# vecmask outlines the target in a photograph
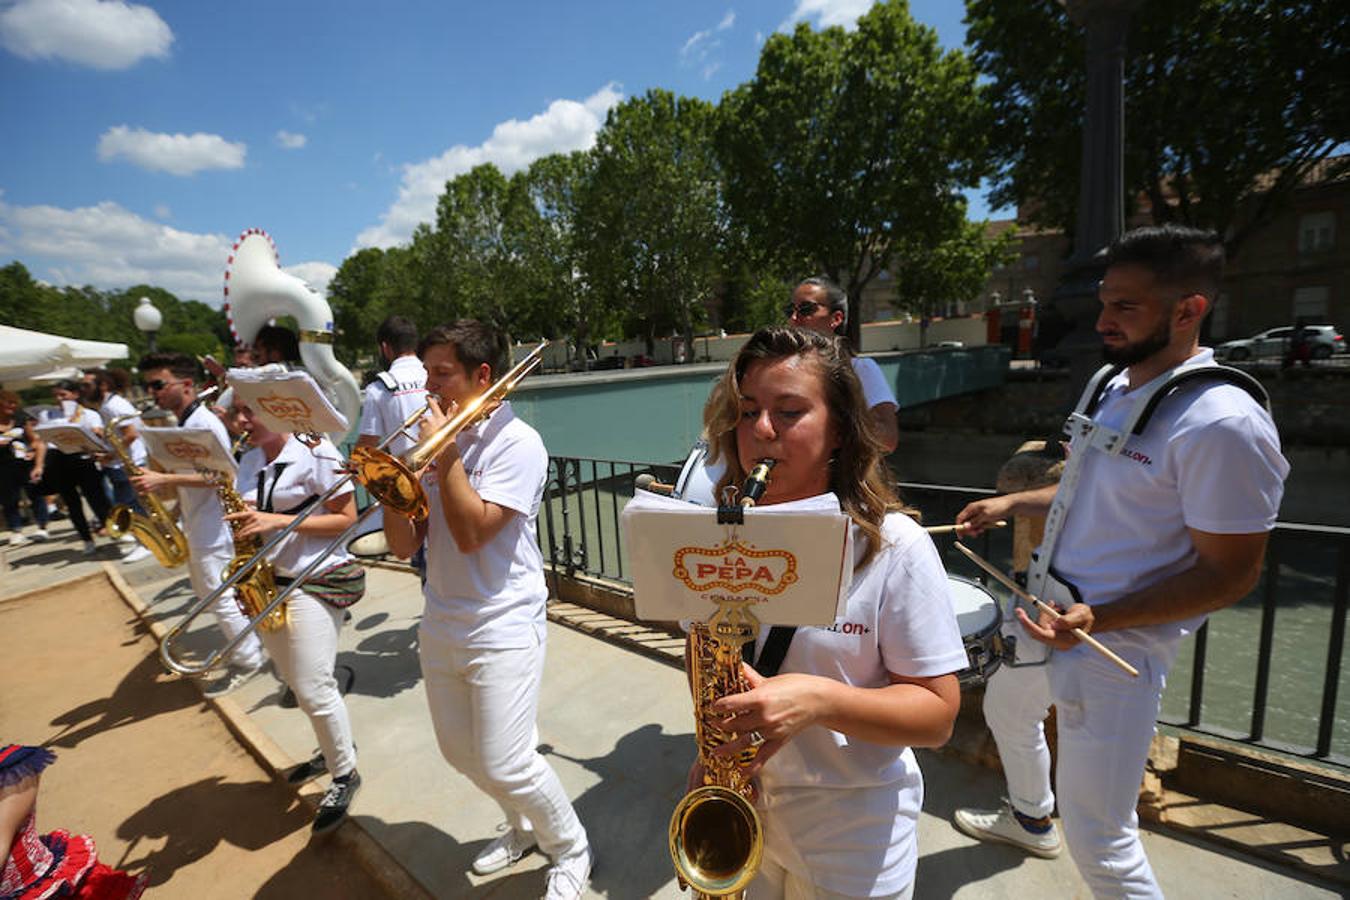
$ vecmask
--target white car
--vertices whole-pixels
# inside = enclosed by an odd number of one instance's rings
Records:
[[[1280,327],[1265,331],[1250,338],[1225,342],[1214,348],[1216,358],[1234,361],[1268,358],[1283,358],[1288,351],[1296,327]],[[1305,325],[1304,330],[1312,359],[1329,359],[1332,355],[1348,352],[1344,338],[1333,325]]]

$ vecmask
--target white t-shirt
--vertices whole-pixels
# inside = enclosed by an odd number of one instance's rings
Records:
[[[459,551],[445,521],[435,470],[427,472],[422,482],[430,503],[427,539],[427,567],[424,588],[427,618],[433,618],[464,647],[501,649],[525,647],[546,639],[546,585],[534,526],[547,480],[548,456],[538,432],[515,416],[508,402],[503,404],[484,422],[460,432],[455,439],[470,483],[483,500],[517,512],[496,536],[478,551],[466,554]]]
[[[761,805],[766,812],[766,850],[787,869],[832,891],[858,897],[899,892],[913,881],[917,858],[916,824],[923,797],[922,775],[910,748],[873,744],[817,725],[803,730],[768,762],[761,774]],[[959,671],[969,665],[948,590],[948,580],[932,540],[910,517],[892,512],[883,523],[884,546],[864,569],[855,572],[844,616],[830,628],[798,627],[779,671],[825,676],[853,686],[880,687],[890,684],[889,673],[915,677],[931,677]],[[853,526],[854,553],[860,557],[866,543],[861,531]],[[768,628],[761,629],[760,650],[767,637]]]
[[[388,372],[398,383],[392,391],[379,379],[372,381],[365,389],[361,413],[360,434],[383,438],[400,426],[414,410],[426,407],[426,371],[421,361],[415,355],[397,357],[390,365]],[[401,455],[411,448],[416,441],[412,438],[400,435],[386,449],[392,454]]]
[[[292,435],[286,441],[276,459],[268,463],[263,449],[255,447],[244,454],[240,461],[236,488],[241,497],[261,510],[280,513],[299,513],[298,507],[311,497],[317,498],[332,487],[342,476],[336,469],[342,461],[334,445],[325,438],[312,450]],[[270,556],[277,575],[291,578],[302,571],[324,552],[333,541],[332,537],[294,532],[274,548]],[[327,554],[332,566],[353,559],[343,546]],[[329,499],[339,499],[349,495],[355,490],[350,482]],[[259,496],[259,475],[263,475],[263,496]]]
[[[223,517],[224,512],[215,489],[208,486],[198,487],[178,487],[179,508],[184,530],[194,554],[233,548],[232,535]],[[199,404],[182,423],[183,427],[210,429],[225,448],[231,447],[231,439],[220,419],[204,404]]]
[[[888,403],[898,406],[894,393],[877,363],[872,359],[853,355],[851,362],[855,372],[861,383],[866,405],[870,409]]]
[[[99,412],[105,423],[109,424],[116,418],[136,414],[137,410],[128,400],[115,392],[107,396],[101,404]],[[139,436],[126,448],[136,466],[144,467],[147,461],[148,453],[144,441]],[[138,417],[121,422],[118,428],[131,426],[139,430],[142,426],[142,420]],[[114,455],[104,468],[121,468],[121,464]]]
[[[1087,604],[1110,602],[1189,568],[1197,558],[1187,528],[1222,534],[1269,532],[1275,523],[1289,466],[1281,453],[1279,435],[1269,414],[1240,387],[1222,382],[1203,381],[1182,387],[1161,402],[1140,436],[1131,436],[1119,456],[1089,449],[1053,556],[1052,570],[1076,586]],[[1166,672],[1182,638],[1203,623],[1203,616],[1187,621],[1100,633],[1097,638],[1132,662],[1148,660],[1156,671]],[[1150,384],[1129,391],[1124,371],[1108,384],[1093,421],[1119,428],[1139,398],[1148,395]],[[1181,368],[1213,362],[1212,350],[1204,349]]]

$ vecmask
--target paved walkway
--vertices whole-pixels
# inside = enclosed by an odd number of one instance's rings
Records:
[[[682,673],[673,666],[552,621],[538,728],[541,741],[589,831],[598,859],[588,898],[680,898],[665,849],[668,813],[679,797],[693,750],[689,703]],[[364,784],[353,808],[354,827],[372,839],[376,856],[385,851],[433,897],[522,898],[540,896],[546,859],[535,853],[507,872],[484,879],[468,873],[471,858],[493,837],[501,813],[442,760],[431,733],[416,656],[417,626],[422,604],[417,578],[405,569],[372,568],[366,595],[343,634],[338,662],[353,669],[354,681],[347,697],[356,735]],[[920,752],[928,793],[920,824],[919,898],[1087,897],[1087,890],[1067,857],[1052,861],[1035,859],[1008,848],[977,844],[948,825],[953,809],[998,798],[1002,782],[995,774],[935,753]],[[1234,852],[1156,831],[1145,831],[1145,844],[1165,892],[1190,898],[1316,898],[1341,896],[1340,891]],[[276,769],[308,757],[316,746],[307,721],[297,709],[281,709],[282,687],[269,672],[255,678],[218,704],[236,732]],[[94,570],[98,564],[78,557],[78,543],[67,531],[61,540],[12,552],[0,597]],[[149,560],[131,565],[111,563],[152,623],[174,623],[192,601],[185,574],[168,572]],[[218,633],[204,616],[182,641],[189,651],[201,652],[219,643]]]

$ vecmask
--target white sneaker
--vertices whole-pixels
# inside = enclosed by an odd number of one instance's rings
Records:
[[[49,540],[50,536],[46,529],[41,526],[33,531],[32,540],[42,542]]]
[[[8,543],[8,547],[22,547],[32,542],[24,535],[20,532],[17,531],[12,533]]]
[[[519,831],[504,823],[499,829],[505,829],[503,833],[491,842],[487,846],[473,861],[471,870],[480,875],[488,875],[512,866],[537,845],[536,837],[532,831]]]
[[[261,671],[263,665],[259,664],[251,668],[244,668],[230,665],[225,672],[212,681],[205,683],[203,691],[206,696],[212,698],[225,696],[237,689]]]
[[[588,846],[583,851],[559,858],[547,872],[544,900],[579,900],[585,891],[592,866],[593,858]]]
[[[151,551],[137,542],[134,546],[124,552],[121,559],[125,563],[131,563],[139,561],[151,556]]]
[[[1040,834],[1030,831],[1018,821],[1010,804],[1005,803],[999,810],[959,809],[954,813],[954,823],[959,830],[972,837],[982,841],[1005,843],[1016,846],[1042,858],[1054,858],[1060,855],[1062,846],[1057,827],[1051,822],[1049,830]]]
[[[84,542],[81,554],[86,557],[94,555],[97,551],[97,547],[94,541],[90,540]]]

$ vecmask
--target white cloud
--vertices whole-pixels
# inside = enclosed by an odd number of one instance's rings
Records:
[[[58,59],[103,70],[128,69],[145,57],[167,58],[174,36],[172,31],[153,9],[143,5],[126,3],[121,0],[21,0],[0,13],[0,44],[19,57],[27,59]]]
[[[306,146],[307,142],[307,137],[303,134],[289,132],[283,129],[278,131],[276,135],[276,141],[283,149],[290,150],[300,149]]]
[[[492,162],[507,175],[525,168],[536,159],[554,153],[566,153],[591,148],[609,109],[621,101],[623,96],[618,86],[610,83],[583,101],[555,100],[542,112],[525,121],[511,119],[497,125],[488,139],[477,146],[456,145],[434,158],[404,165],[398,198],[382,216],[379,224],[363,230],[357,237],[354,249],[369,247],[390,247],[409,240],[417,224],[434,221],[437,201],[447,181],[481,164]]]
[[[700,67],[703,80],[709,80],[716,71],[721,68],[722,61],[709,58],[722,47],[722,41],[717,35],[732,28],[736,18],[734,10],[729,10],[714,28],[699,30],[686,40],[679,53],[681,64]]]
[[[100,138],[97,151],[101,161],[108,161],[121,158],[150,171],[162,171],[182,176],[209,169],[235,169],[243,167],[247,149],[244,142],[230,142],[218,135],[198,132],[190,135],[155,133],[138,128],[133,130],[123,124],[109,129]]]
[[[327,262],[311,261],[283,267],[283,271],[296,276],[305,281],[321,295],[326,297],[329,283],[338,271],[337,267]]]
[[[172,218],[172,213],[170,207],[163,203],[155,205],[153,211],[155,216],[161,219],[168,219]]]
[[[780,26],[780,30],[790,30],[796,22],[813,18],[821,29],[839,25],[850,31],[856,27],[857,19],[871,8],[874,0],[797,0],[797,5],[793,12]]]
[[[100,289],[119,290],[141,283],[163,287],[182,299],[197,299],[219,309],[223,301],[223,276],[234,240],[225,234],[199,234],[180,230],[146,219],[111,201],[72,210],[47,205],[17,206],[5,203],[0,193],[0,258],[22,260],[36,278],[58,285],[92,285]],[[318,290],[324,290],[337,269],[327,262],[301,262],[285,269],[310,282]]]

